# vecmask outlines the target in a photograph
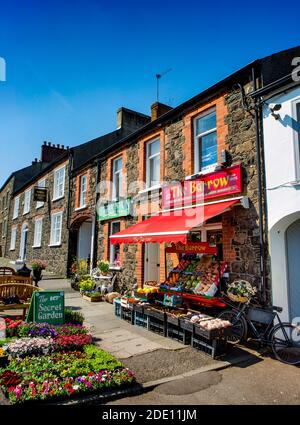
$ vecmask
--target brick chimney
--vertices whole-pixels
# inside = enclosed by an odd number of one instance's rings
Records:
[[[155,102],[155,103],[151,105],[151,121],[153,121],[160,117],[162,115],[174,108],[159,102]]]
[[[64,145],[58,145],[60,144],[55,145],[50,142],[48,142],[44,141],[44,142],[41,149],[41,161],[49,163],[61,156],[62,154],[68,150],[68,146],[66,149]]]
[[[150,117],[146,115],[126,108],[122,107],[118,109],[117,114],[117,129],[120,130],[124,131],[124,133],[131,133],[137,130],[145,125],[151,121]]]

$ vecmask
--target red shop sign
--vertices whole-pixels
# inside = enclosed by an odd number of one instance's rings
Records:
[[[167,247],[166,250],[167,253],[178,253],[195,254],[199,253],[216,255],[217,253],[217,248],[213,246],[211,246],[206,242],[189,242],[186,244],[179,243],[175,244],[172,244],[171,247]]]
[[[241,165],[237,165],[220,171],[211,173],[198,179],[176,183],[163,187],[162,192],[162,208],[165,209],[172,207],[176,207],[184,205],[189,205],[199,201],[202,196],[205,200],[231,194],[241,193],[242,189],[242,180]]]

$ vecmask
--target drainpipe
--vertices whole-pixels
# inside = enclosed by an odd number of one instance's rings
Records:
[[[263,201],[264,198],[265,200],[264,182],[265,181],[264,168],[262,164],[262,146],[261,123],[261,119],[262,115],[261,110],[261,105],[256,103],[255,112],[256,142],[256,156],[258,179],[258,197],[259,219],[259,232],[260,254],[260,275],[261,279],[260,284],[260,290],[263,304],[267,303],[266,302],[266,282],[265,259],[265,249],[264,226],[264,215],[265,211]],[[253,66],[252,71],[253,90],[256,91],[257,87],[255,71]]]
[[[72,189],[72,180],[73,160],[73,151],[74,150],[70,149],[69,153],[69,157],[68,178],[68,187],[67,216],[67,221],[68,241],[68,248],[67,261],[67,265],[66,276],[69,276],[69,267],[71,263],[70,252],[70,225],[71,209]]]
[[[96,179],[96,184],[95,205],[95,210],[93,232],[92,238],[93,242],[92,254],[91,263],[91,267],[94,268],[97,266],[97,258],[98,238],[98,230],[97,209],[97,204],[99,199],[98,186],[99,182],[100,184],[101,172],[101,158],[96,161],[97,168]]]

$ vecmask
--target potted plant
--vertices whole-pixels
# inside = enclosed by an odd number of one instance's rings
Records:
[[[93,290],[95,286],[95,284],[92,280],[91,278],[87,277],[83,279],[82,279],[79,284],[80,291],[82,295],[86,292],[89,291]]]
[[[98,267],[102,275],[104,275],[104,276],[108,274],[110,267],[110,266],[109,262],[105,260],[101,260],[100,262],[99,260]]]
[[[38,286],[38,282],[42,279],[42,271],[46,269],[47,268],[47,264],[45,261],[37,259],[36,259],[32,261],[31,266],[32,270],[33,278],[34,281],[36,286]]]
[[[244,303],[246,302],[256,294],[257,290],[257,289],[250,284],[250,282],[243,280],[235,280],[235,281],[231,283],[228,285],[227,294],[230,299],[235,302],[239,302]]]

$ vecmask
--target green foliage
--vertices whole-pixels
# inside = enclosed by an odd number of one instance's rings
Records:
[[[70,308],[65,308],[65,323],[78,324],[82,325],[85,319],[84,315],[82,313],[75,311]]]
[[[85,278],[80,281],[79,286],[81,291],[88,291],[93,289],[95,285],[93,281],[89,278]]]

